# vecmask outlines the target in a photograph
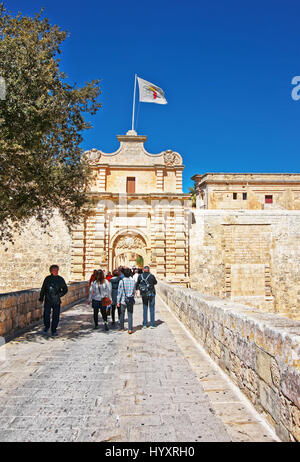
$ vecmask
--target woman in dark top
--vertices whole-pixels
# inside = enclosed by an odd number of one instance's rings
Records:
[[[111,311],[112,321],[112,325],[115,325],[115,311],[117,303],[117,299],[118,289],[119,283],[122,278],[119,275],[119,271],[114,269],[113,274],[113,275],[110,281],[112,288],[112,300]],[[118,306],[118,320],[120,320],[121,309]]]

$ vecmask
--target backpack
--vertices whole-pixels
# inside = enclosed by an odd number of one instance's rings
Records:
[[[142,274],[141,279],[141,280],[139,284],[140,295],[143,297],[150,297],[153,295],[153,291],[151,290],[151,286],[148,282],[148,280],[150,276],[150,274],[149,273],[146,279],[144,279]]]
[[[61,302],[58,289],[57,288],[54,284],[52,286],[52,283],[49,287],[48,292],[48,297],[51,304],[55,305],[59,305]]]
[[[127,296],[125,288],[124,280],[122,280],[123,284],[123,286],[125,297],[125,304],[127,307],[128,312],[133,312],[133,306],[135,303],[134,296]]]

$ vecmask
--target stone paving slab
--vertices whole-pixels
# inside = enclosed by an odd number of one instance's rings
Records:
[[[41,325],[5,345],[6,361],[0,362],[0,441],[116,441],[120,442],[145,441],[167,442],[220,441],[272,441],[273,436],[253,416],[204,357],[200,353],[162,301],[157,297],[156,311],[157,327],[153,329],[142,329],[142,306],[140,298],[134,308],[134,334],[120,333],[115,327],[105,332],[102,325],[98,331],[93,330],[92,310],[87,304],[81,303],[64,312],[59,327],[59,338],[41,336]]]

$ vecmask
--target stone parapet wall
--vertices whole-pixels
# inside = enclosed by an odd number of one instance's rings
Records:
[[[10,336],[42,319],[43,315],[43,304],[39,302],[40,289],[32,289],[4,294],[0,295],[0,336]],[[68,285],[68,292],[62,299],[62,308],[88,296],[88,282],[81,282]]]
[[[235,384],[239,387],[260,413],[264,414],[282,441],[300,441],[300,322],[284,318],[275,314],[262,312],[258,309],[203,294],[195,290],[187,289],[160,281],[158,285],[158,292],[176,315],[191,332],[212,358],[229,376]]]

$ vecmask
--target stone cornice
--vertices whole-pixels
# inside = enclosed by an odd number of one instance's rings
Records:
[[[115,164],[111,164],[105,163],[107,164],[103,164],[91,165],[92,169],[107,168],[111,170],[151,170],[155,169],[174,170],[184,170],[185,166],[183,165],[168,165],[162,164],[144,165],[133,165]]]
[[[235,184],[269,184],[300,184],[300,174],[294,173],[228,173],[221,172],[219,173],[215,173],[197,174],[190,178],[199,185],[203,186],[209,184],[228,184],[226,185]]]
[[[289,184],[294,185],[299,185],[300,188],[300,179],[299,177],[299,181],[287,180],[228,180],[230,179],[223,180],[206,180],[199,183],[197,184],[202,186],[212,184],[218,184],[235,185],[239,184],[248,185],[276,185],[285,185]]]
[[[145,199],[152,199],[156,197],[161,198],[170,198],[172,199],[177,198],[182,199],[186,199],[190,200],[190,194],[186,193],[170,193],[166,192],[166,193],[162,192],[140,193],[134,193],[130,194],[126,193],[122,193],[100,192],[89,192],[88,195],[93,197],[106,198],[118,198],[120,197],[130,199],[144,198]]]
[[[143,143],[147,141],[147,136],[135,135],[117,135],[117,138],[119,142],[139,142]]]

